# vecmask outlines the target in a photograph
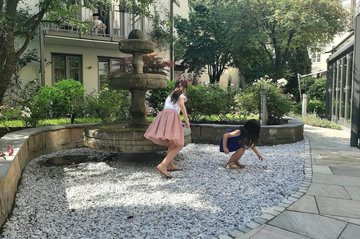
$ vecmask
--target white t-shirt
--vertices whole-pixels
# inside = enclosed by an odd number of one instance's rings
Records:
[[[186,96],[183,94],[180,95],[178,101],[175,103],[171,101],[171,95],[173,94],[171,94],[166,98],[164,106],[164,110],[169,109],[170,109],[174,110],[178,112],[179,115],[180,111],[180,107],[178,102],[180,98],[183,98],[185,101],[186,103],[187,99]]]

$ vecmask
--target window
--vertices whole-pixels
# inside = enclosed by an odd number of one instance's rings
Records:
[[[99,88],[100,90],[103,89],[106,84],[107,78],[109,73],[120,69],[122,64],[124,63],[124,59],[118,58],[111,58],[99,57],[98,62],[98,70]]]
[[[313,53],[311,56],[311,61],[314,62],[320,62],[321,60],[321,53]]]
[[[82,82],[82,57],[78,55],[70,55],[54,54],[52,55],[53,77],[53,82],[56,82],[60,80],[67,79],[71,79],[76,80]]]

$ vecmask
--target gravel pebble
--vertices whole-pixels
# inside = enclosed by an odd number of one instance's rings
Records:
[[[177,164],[185,170],[171,173],[175,177],[169,180],[160,176],[154,167],[160,162],[163,155],[159,154],[149,157],[126,159],[120,155],[101,152],[86,148],[66,150],[38,157],[30,162],[23,173],[12,214],[4,226],[0,238],[135,238],[214,238],[239,228],[243,228],[249,221],[265,213],[297,190],[304,178],[304,141],[296,143],[272,146],[258,146],[259,151],[265,156],[265,161],[260,161],[251,150],[246,151],[241,161],[246,167],[240,170],[225,169],[223,166],[230,156],[219,152],[218,146],[205,144],[188,144],[176,158]],[[43,163],[50,158],[65,155],[89,155],[90,161],[82,163],[63,166],[47,166]]]

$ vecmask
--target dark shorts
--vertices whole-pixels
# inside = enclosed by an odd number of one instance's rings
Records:
[[[239,138],[237,137],[233,137],[235,138],[228,138],[227,142],[227,146],[229,150],[229,152],[233,152],[238,150],[239,149],[243,147],[243,145],[239,142]],[[220,143],[220,152],[224,152],[223,145],[223,138],[221,138]]]

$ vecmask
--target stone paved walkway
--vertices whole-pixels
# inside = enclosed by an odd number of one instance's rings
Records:
[[[350,129],[336,130],[307,126],[304,127],[305,136],[309,141],[313,175],[310,186],[305,194],[299,199],[274,218],[259,226],[245,233],[239,231],[237,235],[233,234],[223,236],[223,238],[249,239],[302,239],[306,238],[321,239],[355,239],[360,238],[360,150],[354,147],[350,147]]]

